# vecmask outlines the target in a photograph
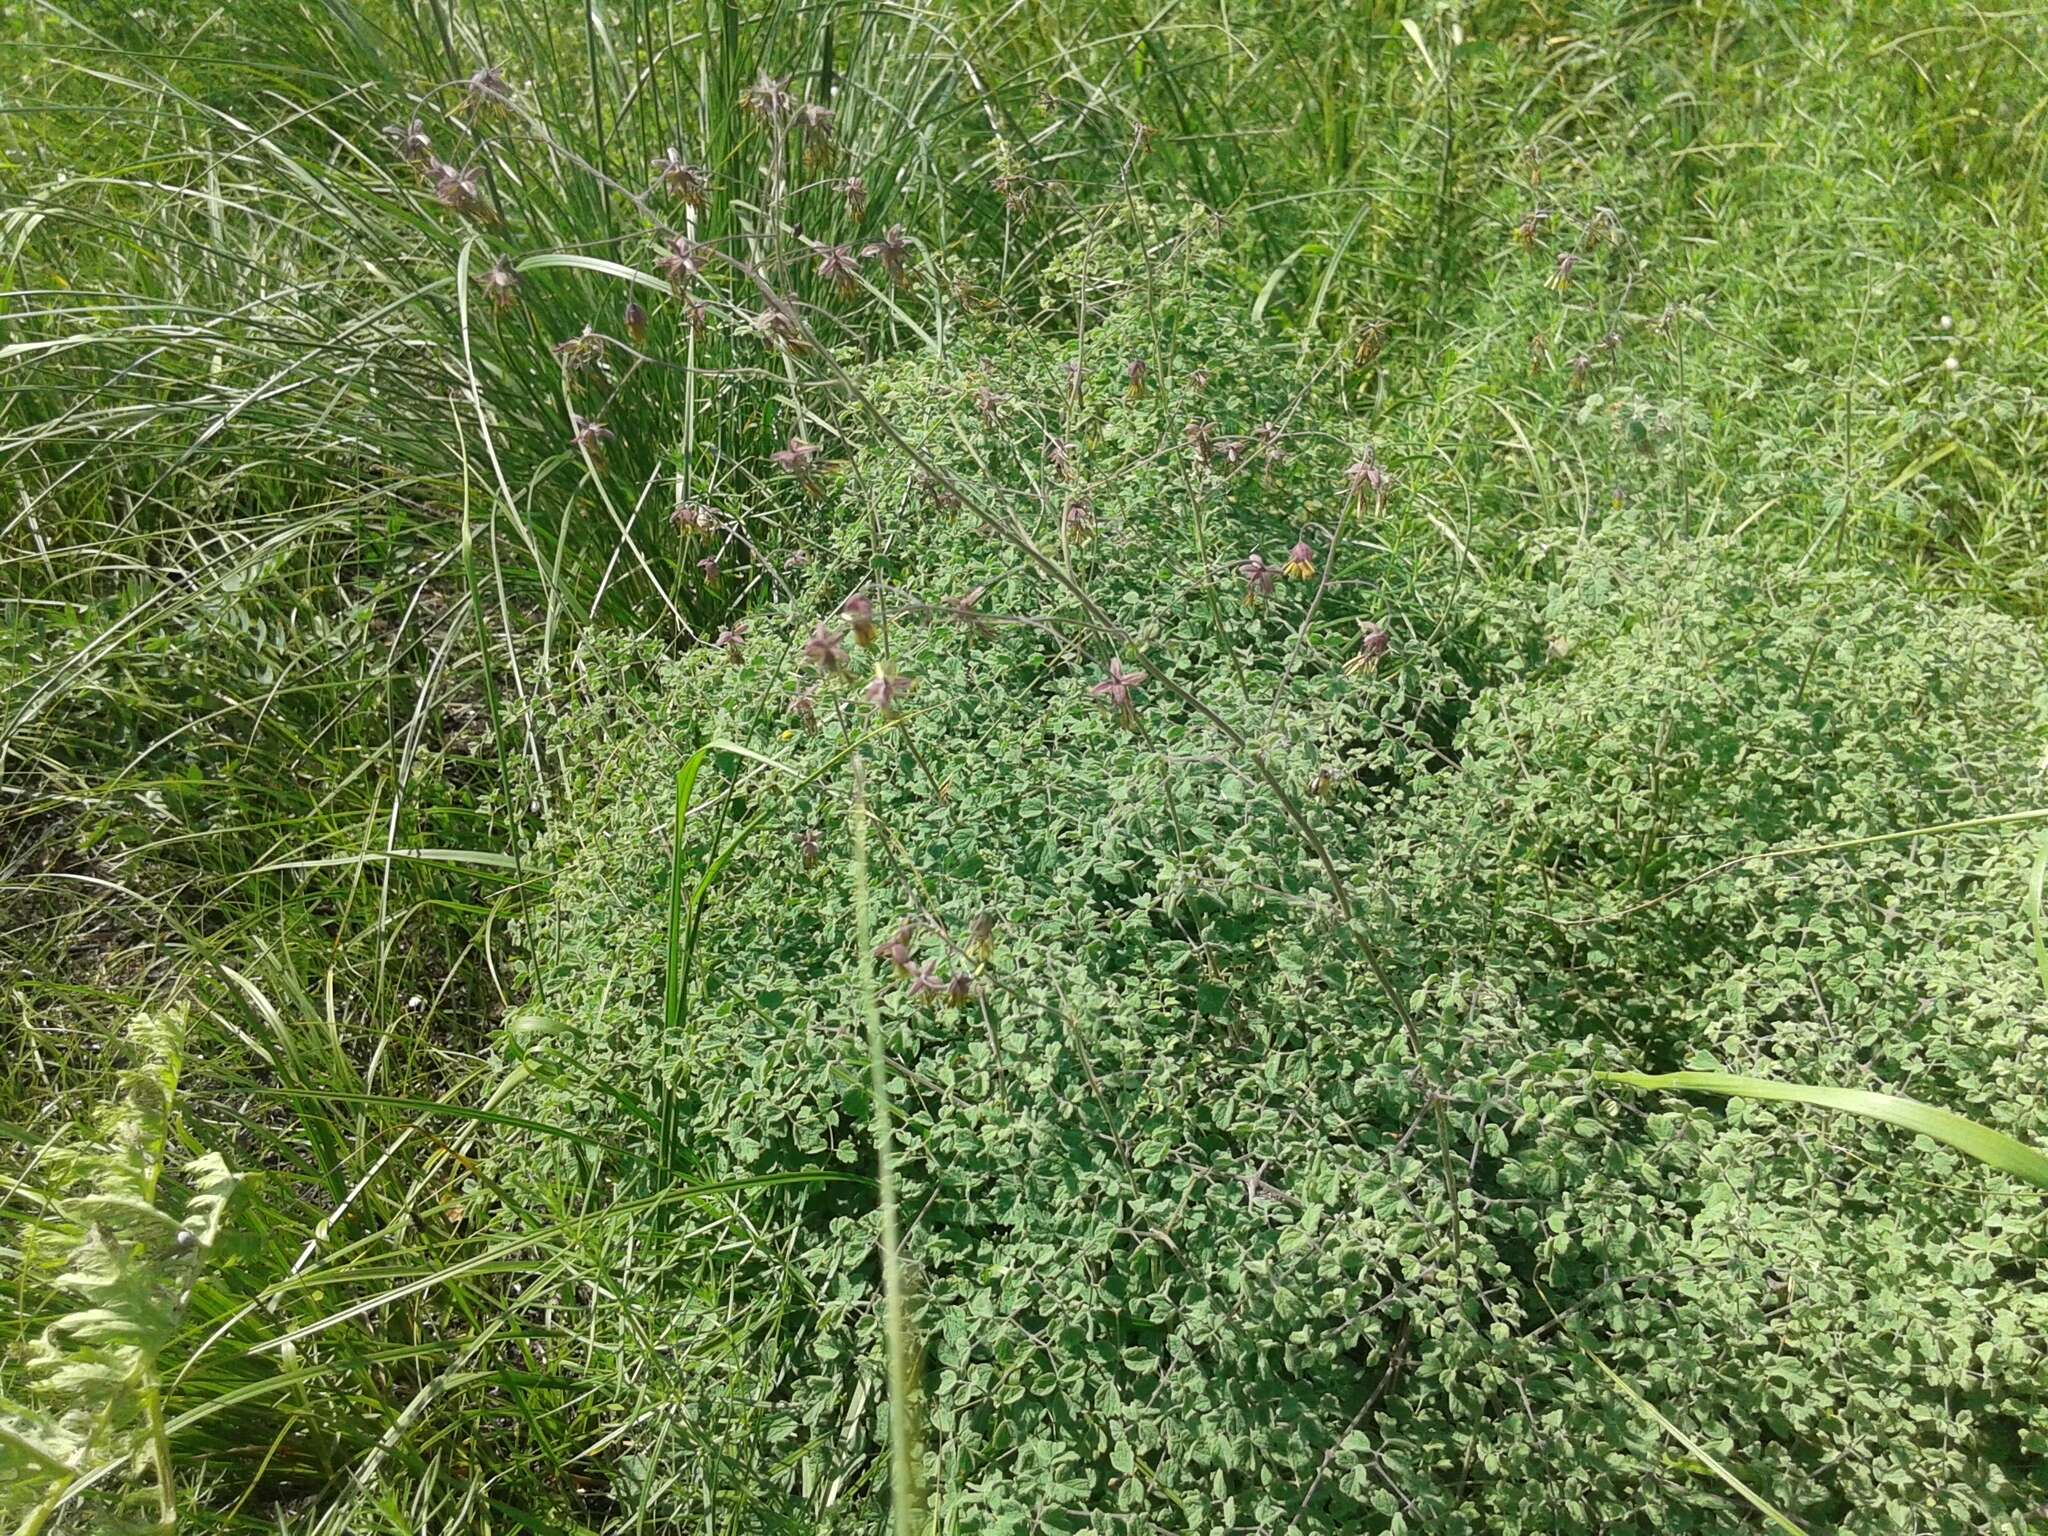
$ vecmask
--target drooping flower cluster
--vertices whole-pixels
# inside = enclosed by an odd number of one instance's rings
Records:
[[[915,688],[915,681],[894,671],[883,665],[878,665],[876,672],[863,691],[863,698],[886,718],[894,717],[900,710],[902,703]]]
[[[973,977],[964,971],[956,971],[949,977],[941,977],[936,962],[918,960],[914,951],[920,924],[906,917],[889,937],[875,947],[874,956],[888,965],[896,978],[905,983],[905,995],[915,1002],[934,1003],[942,1000],[956,1007],[964,1007],[974,1000],[976,990]]]
[[[705,270],[710,254],[709,249],[684,235],[673,238],[655,265],[670,285],[672,293],[679,299],[684,298],[688,284],[700,277]]]
[[[671,515],[671,521],[680,533],[686,536],[711,533],[717,526],[717,518],[712,508],[704,503],[685,499],[679,499]]]
[[[841,636],[821,620],[803,645],[802,653],[806,661],[822,673],[832,677],[843,673],[848,665],[848,654]]]
[[[1345,474],[1350,495],[1361,502],[1369,495],[1376,505],[1383,504],[1391,486],[1391,478],[1379,462],[1371,447],[1367,446],[1356,461],[1346,468]]]
[[[789,90],[787,79],[775,77],[763,70],[753,85],[742,91],[739,101],[742,109],[762,120],[772,124],[788,118],[795,108],[795,99]]]
[[[846,243],[819,247],[816,274],[821,279],[832,282],[839,292],[850,295],[859,289],[858,266],[852,247]]]
[[[463,102],[465,111],[473,118],[480,118],[490,113],[506,109],[510,103],[510,90],[501,71],[497,67],[485,66],[474,72],[465,84]]]
[[[821,488],[822,448],[817,444],[793,435],[785,447],[770,454],[771,460],[781,472],[793,478],[807,495],[816,496]]]
[[[507,259],[501,256],[478,279],[488,302],[501,314],[516,304],[522,279]]]
[[[476,167],[458,168],[450,165],[437,163],[431,167],[430,174],[435,198],[442,206],[485,225],[494,227],[503,223],[495,209],[485,200],[483,171]]]
[[[802,327],[784,303],[772,299],[767,306],[752,318],[752,326],[763,342],[785,352],[798,353],[807,349]]]
[[[1120,717],[1130,722],[1135,720],[1134,692],[1148,681],[1145,671],[1125,668],[1119,659],[1113,657],[1109,662],[1106,676],[1091,687],[1090,692],[1093,696],[1106,700]]]
[[[1390,648],[1390,640],[1386,632],[1379,624],[1361,621],[1357,652],[1344,669],[1349,673],[1369,673],[1377,670],[1379,663],[1387,654]]]
[[[866,258],[879,261],[893,283],[900,286],[908,282],[907,262],[911,244],[900,225],[891,225],[880,238],[864,246],[861,253]]]
[[[1236,568],[1246,584],[1246,601],[1253,602],[1273,593],[1280,569],[1267,563],[1261,554],[1255,551]]]
[[[864,594],[855,593],[844,600],[839,610],[852,629],[857,643],[865,648],[873,646],[879,634],[879,626],[872,603]]]
[[[707,205],[710,184],[708,173],[682,156],[676,147],[670,146],[650,163],[660,183],[685,208],[702,209]]]
[[[586,324],[579,335],[552,344],[550,351],[560,365],[564,374],[574,383],[577,375],[599,369],[604,361],[607,344],[606,338]]]
[[[573,429],[570,441],[571,447],[595,464],[602,464],[604,453],[603,444],[615,435],[597,419],[572,417]]]

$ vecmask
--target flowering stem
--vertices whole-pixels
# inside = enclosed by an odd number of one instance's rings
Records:
[[[924,1529],[919,1473],[913,1435],[914,1390],[911,1378],[911,1336],[902,1270],[888,1075],[875,978],[867,858],[864,756],[856,750],[852,759],[852,889],[856,920],[856,950],[860,999],[868,1038],[881,1226],[880,1256],[884,1282],[885,1340],[890,1397],[891,1496],[894,1536],[913,1536]]]

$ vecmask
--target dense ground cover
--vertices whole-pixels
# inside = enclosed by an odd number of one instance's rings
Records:
[[[919,1483],[942,1529],[2032,1529],[2044,1518],[2040,1192],[1941,1143],[1843,1114],[1622,1090],[1597,1070],[1702,1068],[1906,1095],[2043,1145],[2040,831],[2048,692],[2042,656],[2042,15],[1741,6],[1015,8],[324,5],[20,11],[0,23],[20,80],[0,116],[6,198],[1,662],[10,1268],[0,1494],[22,1530],[873,1529]]]

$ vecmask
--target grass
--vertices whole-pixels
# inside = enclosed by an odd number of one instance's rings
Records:
[[[1070,654],[1121,658],[1229,726],[1224,744],[1361,910],[1352,942],[1379,944],[1374,881],[1338,863],[1280,738],[1176,679],[1177,632],[1129,624],[1095,546],[1047,531],[1070,492],[1034,453],[1039,437],[1074,435],[1092,456],[1114,360],[1072,401],[948,459],[889,370],[932,360],[1021,399],[984,343],[991,316],[1044,338],[1093,337],[1115,290],[1146,294],[1151,391],[1181,388],[1193,229],[1251,338],[1379,452],[1396,493],[1328,534],[1411,571],[1452,669],[1479,694],[1505,676],[1489,617],[1605,526],[1656,547],[1730,539],[1785,583],[1829,573],[2000,610],[2035,633],[2048,605],[2043,412],[2031,365],[2048,339],[2039,263],[2048,18],[1917,3],[1852,18],[1818,7],[1579,4],[1423,13],[1388,5],[902,5],[262,3],[232,8],[29,5],[0,23],[15,88],[0,113],[0,587],[0,883],[9,1002],[9,1252],[27,1251],[58,1194],[47,1159],[119,1093],[122,1024],[175,998],[191,1009],[174,1142],[250,1176],[165,1348],[162,1410],[186,1521],[228,1531],[810,1529],[779,1410],[806,1368],[788,1323],[828,1305],[774,1191],[871,1203],[868,1172],[824,1163],[764,1178],[683,1136],[674,1083],[593,1071],[544,958],[560,829],[594,816],[590,772],[554,718],[569,693],[647,690],[654,662],[604,662],[606,636],[641,635],[662,655],[764,643],[763,617],[829,579],[850,592],[915,558],[919,469],[991,514],[995,548],[1051,583],[1028,614]],[[799,784],[713,746],[674,803],[665,958],[617,954],[618,990],[662,966],[668,1034],[717,1003],[698,947],[720,878],[744,872],[793,807],[831,800],[843,762]],[[1342,582],[1290,641],[1290,676],[1370,613]],[[831,1497],[907,1496],[912,1416],[888,1415],[894,1445]],[[23,1271],[6,1331],[32,1341],[70,1304]],[[888,1262],[890,1395],[906,1399],[908,1274]],[[888,1040],[869,999],[875,1154],[888,1186]],[[901,280],[875,257],[842,289],[822,255],[884,242],[905,230]],[[110,1473],[56,1520],[136,1519]],[[815,496],[772,461],[796,437],[833,465]],[[678,234],[714,252],[675,295],[658,264]],[[707,182],[692,208],[657,171],[672,145]],[[1208,565],[1242,558],[1189,484]],[[1379,990],[1408,1011],[1405,941],[1390,938]],[[976,770],[936,751],[905,771],[946,787]],[[1402,1032],[1411,1061],[1442,1074],[1426,1018]],[[1611,893],[1616,912],[1660,895],[1656,882]],[[797,322],[763,341],[768,295]],[[535,1103],[600,1104],[597,1126]],[[1450,750],[1467,699],[1431,723]],[[1117,487],[1083,486],[1108,521]]]

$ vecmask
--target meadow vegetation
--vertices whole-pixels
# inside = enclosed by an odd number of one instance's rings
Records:
[[[232,8],[33,5],[0,18],[0,262],[0,924],[8,977],[0,1508],[17,1531],[405,1531],[2035,1531],[2048,1521],[2048,936],[2048,554],[2043,249],[2048,12],[1712,4],[906,5],[265,0]],[[1834,1108],[1743,1095],[1753,1081],[1897,1096]],[[1733,1097],[1621,1077],[1731,1073]]]

